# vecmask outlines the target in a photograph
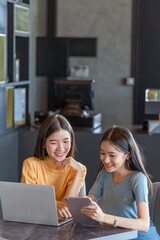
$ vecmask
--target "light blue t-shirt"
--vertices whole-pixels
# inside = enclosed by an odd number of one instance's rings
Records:
[[[129,218],[138,218],[137,209],[137,208],[136,204],[140,202],[144,202],[148,203],[148,182],[146,177],[143,173],[136,171],[131,172],[120,184],[115,184],[113,180],[113,173],[109,173],[104,169],[102,169],[102,170],[98,176],[96,181],[91,189],[89,193],[98,199],[102,197],[102,206],[101,206],[104,212],[113,215]]]
[[[106,213],[117,216],[129,218],[138,218],[137,209],[136,204],[140,202],[144,202],[148,203],[148,182],[146,177],[143,173],[136,171],[131,172],[120,184],[115,184],[113,181],[113,173],[109,173],[103,168],[99,174],[94,184],[89,193],[90,194],[98,199],[99,199],[99,204],[102,209]],[[150,227],[148,232],[138,232],[138,236],[135,240],[160,240],[160,238],[156,230],[156,229],[151,220],[150,221]]]

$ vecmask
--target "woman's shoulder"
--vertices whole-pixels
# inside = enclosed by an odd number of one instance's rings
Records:
[[[147,183],[147,177],[145,176],[146,175],[141,172],[137,171],[133,171],[132,173],[131,180],[132,184],[136,185],[134,184],[139,183],[143,184],[141,183]]]
[[[23,166],[32,165],[40,165],[41,164],[41,160],[35,157],[30,157],[26,159],[25,159],[23,163]]]
[[[112,177],[112,173],[107,172],[105,168],[103,167],[100,171],[97,176],[97,179],[103,179],[103,180],[107,178]]]
[[[133,179],[147,179],[147,177],[145,176],[146,175],[141,172],[137,171],[133,171]]]

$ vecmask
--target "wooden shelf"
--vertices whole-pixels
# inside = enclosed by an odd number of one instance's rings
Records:
[[[0,136],[11,133],[22,127],[24,125],[17,126],[15,123],[15,107],[14,109],[15,102],[14,95],[17,88],[25,89],[25,117],[24,126],[29,125],[30,117],[30,87],[31,81],[30,76],[31,54],[30,55],[31,43],[31,34],[30,30],[31,28],[30,17],[30,13],[31,9],[30,0],[23,0],[19,1],[11,0],[0,0],[0,21],[2,22],[0,25],[0,36],[5,35],[6,39],[4,48],[3,46],[4,54],[2,55],[1,53],[0,57],[3,57],[2,61],[4,62],[4,76],[0,83]]]

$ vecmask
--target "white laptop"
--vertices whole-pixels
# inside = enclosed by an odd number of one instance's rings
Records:
[[[72,220],[73,219],[67,219],[63,220],[58,219],[56,203],[55,192],[53,186],[41,185],[30,184],[10,182],[0,182],[0,196],[2,209],[3,219],[6,221],[11,221],[28,223],[41,224],[46,225],[59,226]]]

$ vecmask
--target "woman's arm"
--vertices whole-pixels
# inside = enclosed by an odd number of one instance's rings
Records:
[[[75,176],[72,182],[72,183],[69,188],[65,195],[65,197],[78,197],[79,192],[80,190],[80,186],[84,181],[86,173],[86,169],[83,165],[76,161],[71,157],[66,158],[63,162],[62,162],[60,170],[63,171],[64,171],[67,166],[71,166],[75,171]]]
[[[75,175],[73,180],[66,193],[64,197],[64,198],[69,197],[78,197],[79,192],[80,190],[80,186],[84,181],[84,180],[86,173],[86,169],[83,165],[76,161],[71,157],[68,157],[62,162],[60,170],[63,172],[67,166],[71,166],[75,171]],[[71,217],[71,213],[70,213],[66,203],[64,202],[57,201],[57,210],[59,215],[63,218],[69,218]]]
[[[95,220],[100,222],[112,225],[114,225],[116,219],[116,226],[126,228],[131,228],[140,231],[144,232],[148,232],[149,228],[149,211],[148,204],[144,202],[138,203],[137,206],[138,218],[136,219],[127,218],[115,216],[107,214],[104,213],[98,205],[98,204],[94,202],[93,205],[89,205],[82,208],[81,211],[81,212]],[[95,198],[93,196],[89,196],[93,199]]]
[[[22,168],[22,177],[21,182],[24,183],[33,184],[37,184],[37,176],[35,170],[35,164],[33,158],[31,158],[33,157],[29,158],[25,160],[24,160]]]
[[[144,202],[142,202],[137,204],[138,218],[136,219],[127,218],[119,217],[111,216],[113,215],[104,214],[104,222],[108,223],[109,224],[114,224],[115,218],[117,222],[116,225],[120,227],[136,229],[136,230],[144,232],[148,232],[149,228],[149,215],[148,204]]]

